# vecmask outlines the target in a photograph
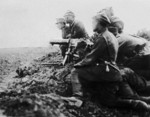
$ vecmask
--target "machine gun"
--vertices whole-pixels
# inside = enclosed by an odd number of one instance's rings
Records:
[[[73,59],[73,57],[74,57],[78,58],[79,56],[73,52],[73,48],[77,47],[76,46],[77,41],[76,43],[76,41],[79,39],[70,39],[72,38],[68,39],[60,40],[50,41],[51,46],[52,45],[66,45],[68,48],[66,52],[65,56],[62,62],[63,67],[66,63],[70,63]]]
[[[73,39],[69,38],[71,39],[58,40],[52,41],[49,43],[52,45],[67,45],[68,47],[68,48],[66,52],[65,56],[62,62],[63,67],[65,65],[67,64],[65,63],[70,63],[70,62],[78,60],[80,58],[80,54],[76,53],[76,49],[78,48],[76,48],[79,43],[83,42],[87,44],[88,45],[92,45],[92,43],[84,39]]]

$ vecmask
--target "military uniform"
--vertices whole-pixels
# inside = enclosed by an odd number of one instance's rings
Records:
[[[79,21],[75,20],[70,26],[69,28],[70,30],[71,37],[69,38],[84,38],[88,37],[88,35],[83,24]]]
[[[69,38],[75,38],[73,39],[78,38],[83,38],[88,37],[88,35],[82,22],[78,21],[73,18],[75,18],[75,14],[71,11],[67,11],[64,16],[66,19],[66,23],[68,21],[68,17],[72,17],[70,21],[70,18],[68,23],[69,25],[70,34]]]
[[[81,90],[84,91],[88,91],[90,92],[95,91],[99,101],[101,103],[108,106],[122,106],[120,107],[127,106],[125,107],[131,106],[131,107],[140,109],[149,110],[150,108],[147,104],[143,102],[141,98],[140,99],[138,95],[136,95],[127,82],[123,82],[122,74],[119,72],[118,68],[115,63],[116,61],[118,50],[118,42],[114,35],[107,30],[107,27],[106,30],[98,35],[95,40],[96,40],[92,49],[90,53],[86,55],[86,57],[80,62],[74,65],[75,69],[72,71],[72,75],[71,80],[72,78],[73,93],[80,94]],[[106,18],[102,18],[101,19],[102,15],[100,21],[106,20]],[[105,17],[107,16],[102,16]]]
[[[125,62],[126,66],[132,69],[138,74],[144,77],[146,80],[150,81],[150,54],[146,54],[148,55],[138,55],[130,59]]]
[[[81,66],[81,68],[77,69],[78,75],[82,83],[82,79],[84,82],[85,80],[92,83],[98,82],[99,89],[101,89],[100,93],[99,91],[100,99],[101,103],[109,105],[114,104],[114,100],[115,102],[117,98],[116,96],[116,92],[118,91],[118,85],[122,80],[122,78],[117,69],[114,70],[114,74],[112,73],[106,72],[108,66],[110,70],[110,68],[111,66],[105,64],[104,61],[107,61],[116,68],[118,67],[115,65],[116,57],[117,57],[118,45],[116,38],[108,31],[106,31],[101,35],[99,35],[99,36],[93,47],[92,51],[79,63],[78,62],[78,66]],[[108,54],[107,49],[108,48],[110,48],[111,54],[111,56]],[[107,45],[105,40],[107,40],[109,45]]]
[[[93,71],[91,67],[100,66],[97,64],[105,64],[106,61],[115,66],[115,62],[117,57],[118,47],[118,43],[116,38],[107,30],[108,31],[105,31],[101,36],[100,34],[97,40],[96,38],[96,41],[93,47],[91,52],[80,62],[76,65],[83,67],[90,67],[91,71],[90,69],[89,71],[97,72],[95,74],[98,72],[93,69]],[[89,77],[89,81],[90,80],[101,80],[98,78],[100,74],[96,77],[98,79],[90,79],[92,77]],[[109,51],[109,53],[112,53],[110,54],[108,54],[108,51]],[[102,78],[104,75],[103,73]],[[108,47],[110,49],[108,50]],[[109,45],[106,44],[108,43]],[[107,43],[106,41],[107,39]]]
[[[102,34],[98,34],[97,39],[94,39],[95,41],[91,52],[80,62],[75,65],[75,69],[72,74],[76,77],[72,77],[72,82],[73,82],[77,81],[76,84],[79,84],[77,79],[77,76],[79,80],[83,87],[83,91],[87,84],[92,84],[97,82],[100,85],[96,85],[102,88],[99,89],[103,89],[102,91],[98,92],[101,96],[101,102],[107,104],[113,104],[117,97],[116,98],[116,93],[118,89],[118,85],[122,78],[120,74],[117,70],[117,67],[115,63],[117,55],[118,49],[118,42],[117,40],[112,33],[111,33],[106,29]],[[76,89],[76,86],[73,86],[73,89],[77,90]],[[108,54],[108,50],[110,54]],[[111,71],[113,68],[113,72]],[[77,89],[78,91],[79,89],[79,88]],[[112,69],[110,68],[113,67]]]
[[[63,39],[67,39],[68,37],[67,36],[69,33],[69,26],[68,28],[67,26],[63,28],[62,31],[62,37]],[[63,57],[65,57],[65,54],[68,48],[68,46],[66,45],[60,45],[61,52]]]
[[[69,34],[69,26],[68,28],[67,26],[63,28],[62,31],[62,37],[63,39],[67,39],[67,35]]]
[[[148,42],[144,39],[139,37],[138,37],[126,34],[120,34],[116,36],[118,37],[117,38],[119,43],[119,54],[123,54],[123,56],[130,57],[128,58],[135,56],[137,52],[135,52],[139,50],[135,49],[139,46],[140,47],[141,45],[141,47],[146,43]]]
[[[144,98],[139,96],[133,91],[128,82],[124,81],[123,81],[122,77],[123,73],[117,72],[116,74],[117,68],[116,70],[117,66],[113,64],[115,62],[117,53],[117,41],[114,37],[110,32],[106,31],[103,35],[99,35],[99,37],[92,50],[82,61],[75,65],[76,69],[72,71],[72,82],[73,80],[75,86],[73,87],[74,91],[74,92],[78,93],[78,91],[81,91],[81,85],[79,85],[79,81],[82,85],[82,90],[85,91],[89,90],[92,94],[94,90],[96,92],[96,96],[97,96],[100,103],[111,107],[113,106],[122,107],[126,107],[130,106],[133,108],[148,109],[149,107],[142,100],[146,101],[148,100]],[[98,60],[100,59],[105,60],[110,62],[111,63],[116,67],[114,73],[109,74],[110,71],[106,73],[106,64],[101,61]],[[107,50],[107,45],[105,41],[106,37],[108,40],[109,46],[111,49],[111,53],[112,53],[111,57],[108,55]],[[104,69],[103,69],[103,65],[105,66]],[[105,71],[103,71],[101,70],[105,70]],[[111,67],[110,65],[109,68]]]
[[[86,45],[85,40],[82,39],[87,39],[88,35],[82,22],[78,21],[74,19],[75,15],[72,11],[67,11],[64,16],[66,19],[66,20],[68,27],[66,35],[67,34],[66,36],[64,31],[65,38],[76,39],[80,40],[79,41],[77,44],[77,46],[73,48],[72,52],[77,54],[79,57],[75,59],[77,60],[77,61],[81,59],[84,54],[83,54],[87,44]],[[71,21],[70,18],[68,23],[68,17],[71,17]],[[82,45],[83,44],[82,48],[81,46],[80,45]],[[81,47],[79,48],[78,48],[79,46]],[[64,55],[65,57],[65,52]],[[65,47],[64,49],[66,49]]]
[[[70,27],[66,26],[65,19],[63,18],[58,18],[56,24],[60,24],[65,25],[59,29],[62,31],[62,37],[63,39],[67,39],[68,37],[67,36],[69,33],[69,28]],[[65,54],[67,50],[68,46],[66,45],[60,45],[60,48],[62,56],[65,57]]]
[[[124,65],[132,69],[140,75],[144,76],[147,80],[150,80],[149,78],[150,76],[150,42],[149,42],[145,39],[143,38],[130,35],[125,34],[121,34],[117,36],[119,44],[119,46],[118,61],[125,63],[124,64]],[[122,62],[125,61],[122,59],[126,58],[128,60],[125,60],[127,62]]]

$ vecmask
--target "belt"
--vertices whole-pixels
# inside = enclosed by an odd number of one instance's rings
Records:
[[[109,66],[113,67],[115,69],[120,72],[119,68],[117,67],[115,62],[103,61],[105,60],[100,59],[100,63],[99,61],[96,65],[98,65],[102,63],[104,63],[106,66],[106,72],[109,72],[110,71]]]
[[[115,69],[120,72],[119,68],[117,67],[115,62],[111,63],[113,62],[104,61],[104,62],[106,65],[106,71],[109,72],[110,70],[109,71],[109,66],[113,67]]]

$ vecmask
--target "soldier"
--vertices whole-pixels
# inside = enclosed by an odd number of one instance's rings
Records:
[[[72,39],[78,39],[76,40],[72,40],[76,43],[76,47],[73,47],[71,51],[73,51],[70,53],[75,53],[77,56],[77,58],[75,58],[75,61],[77,61],[81,59],[84,55],[84,51],[86,51],[88,41],[87,37],[88,39],[88,35],[83,24],[82,23],[82,22],[75,20],[75,14],[71,11],[67,11],[64,16],[66,22],[69,27],[69,34],[65,37]],[[74,58],[75,57],[70,57],[71,62]]]
[[[139,37],[126,34],[121,34],[117,35],[117,36],[119,44],[118,61],[119,63],[123,63],[125,66],[130,68],[140,75],[144,77],[148,80],[150,80],[150,49],[150,42],[143,38]]]
[[[127,34],[120,34],[119,35],[118,30],[116,30],[116,36],[118,40],[119,44],[119,49],[118,53],[117,62],[119,64],[121,71],[122,76],[124,76],[126,80],[135,91],[139,93],[137,94],[149,96],[150,94],[149,90],[150,88],[150,87],[147,82],[147,80],[150,80],[149,78],[150,76],[150,48],[149,43],[146,39],[139,37]],[[145,98],[143,97],[139,97],[143,99]],[[130,67],[128,68],[124,68],[125,67]],[[122,67],[123,64],[123,68]]]
[[[142,48],[143,49],[146,43],[148,43],[148,41],[146,39],[142,38],[127,34],[120,34],[116,36],[118,37],[117,38],[119,43],[119,54],[123,54],[118,56],[124,56],[129,58],[134,57],[138,52],[139,54],[139,50],[140,52]]]
[[[70,27],[66,26],[66,22],[64,18],[57,18],[56,21],[57,19],[56,24],[59,30],[60,29],[62,32],[62,37],[63,39],[67,39],[67,36],[69,32],[69,28]]]
[[[115,66],[115,62],[117,54],[118,48],[118,43],[116,39],[107,29],[107,27],[110,22],[107,16],[98,14],[93,19],[93,31],[98,33],[98,39],[96,39],[96,41],[93,47],[91,52],[80,62],[75,65],[75,68],[77,68],[73,73],[73,82],[76,82],[75,84],[73,83],[74,94],[75,93],[81,94],[77,92],[81,92],[76,87],[77,85],[77,81],[74,80],[75,79],[77,79],[75,74],[78,74],[79,78],[81,77],[83,79],[90,81],[100,81],[105,80],[109,82],[109,80],[113,80],[117,82],[119,82],[121,79],[120,75],[116,71],[116,77],[110,79],[104,78],[107,74],[105,70],[103,69],[105,68],[101,69],[105,71],[101,71],[100,72],[100,67],[103,67],[108,68],[106,70],[109,70],[109,65],[107,64],[110,64],[116,68],[115,71],[118,68]],[[109,51],[111,51],[111,55],[108,55],[107,50],[107,40],[109,44]],[[105,63],[106,61],[106,65]],[[101,75],[101,79],[100,77]]]
[[[70,35],[69,33],[67,36],[69,38],[87,38],[88,36],[88,35],[83,24],[79,21],[75,20],[75,14],[71,11],[67,11],[64,16],[65,19],[67,24],[69,24]]]
[[[58,18],[56,24],[59,30],[60,29],[62,32],[62,37],[63,39],[67,39],[68,37],[67,36],[69,33],[69,27],[67,26],[66,25],[65,19],[63,18]],[[67,50],[68,46],[66,45],[60,45],[61,53],[64,58],[65,56],[65,54]]]
[[[110,23],[109,19],[108,18],[105,14],[100,14],[98,13],[93,19],[93,31],[97,32],[99,36],[98,36],[94,45],[91,52],[88,54],[86,56],[83,60],[73,66],[77,69],[72,70],[72,78],[73,94],[77,97],[81,97],[83,94],[82,90],[85,90],[85,88],[93,88],[89,86],[96,86],[97,94],[101,103],[108,106],[131,106],[134,108],[149,110],[150,108],[145,102],[144,103],[140,97],[139,99],[127,83],[124,83],[121,75],[118,68],[115,64],[118,50],[118,42],[114,35],[108,31],[108,28],[107,28]],[[133,100],[133,96],[135,100]],[[93,85],[90,84],[95,84]]]

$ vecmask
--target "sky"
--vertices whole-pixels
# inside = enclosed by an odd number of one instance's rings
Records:
[[[136,34],[138,30],[145,29],[150,29],[150,0],[0,0],[0,48],[24,47],[35,47],[48,46],[50,40],[61,39],[61,32],[57,29],[56,24],[56,18],[64,17],[63,16],[68,9],[74,12],[76,16],[76,19],[82,21],[89,35],[93,35],[92,28],[92,23],[91,19],[97,12],[106,7],[112,7],[114,11],[115,16],[119,17],[124,22],[125,26],[124,31],[125,33]]]

